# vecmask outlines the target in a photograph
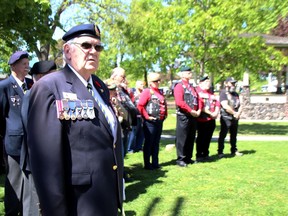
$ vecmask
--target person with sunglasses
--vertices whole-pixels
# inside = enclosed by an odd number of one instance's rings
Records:
[[[230,133],[230,141],[231,149],[230,147],[231,156],[242,156],[244,153],[239,152],[237,148],[237,137],[239,120],[242,112],[242,107],[239,95],[236,91],[236,85],[237,81],[232,77],[228,77],[224,83],[224,88],[220,92],[219,96],[219,100],[221,105],[220,114],[220,126],[221,124],[220,131],[218,141],[218,158],[222,158],[225,156],[223,152],[224,148],[225,139],[228,133]]]
[[[159,73],[150,72],[148,75],[149,88],[144,89],[140,95],[139,100],[137,107],[143,118],[143,128],[145,140],[143,149],[144,163],[144,169],[153,170],[161,168],[159,164],[159,145],[162,132],[163,124],[164,121],[167,117],[168,112],[167,111],[167,105],[166,100],[162,92],[160,92],[159,87],[161,79]]]
[[[109,91],[105,83],[94,74],[98,69],[100,53],[103,49],[99,27],[94,24],[82,24],[72,27],[62,38],[64,42],[63,49],[63,56],[66,64],[63,69],[47,75],[40,79],[31,90],[27,124],[28,130],[28,145],[30,152],[31,169],[40,203],[40,210],[42,215],[62,216],[67,215],[89,216],[102,215],[116,215],[122,211],[123,191],[123,163],[120,125],[110,102]]]
[[[176,141],[177,157],[176,164],[181,167],[186,167],[191,164],[195,162],[192,160],[194,144],[196,134],[197,126],[197,117],[200,115],[203,105],[200,100],[199,96],[196,90],[190,82],[189,82],[192,77],[192,72],[191,68],[187,67],[182,67],[180,70],[179,75],[181,78],[181,82],[177,83],[174,89],[174,95],[176,106],[177,121],[176,126]]]

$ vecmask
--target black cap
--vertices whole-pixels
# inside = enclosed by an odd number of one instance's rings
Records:
[[[93,24],[82,24],[73,27],[67,32],[66,32],[62,38],[66,42],[76,37],[84,36],[88,36],[93,37],[97,39],[101,40],[100,31],[100,30],[97,25]]]
[[[236,80],[232,77],[228,77],[225,81],[227,83],[228,82],[232,83],[236,83],[238,81]]]
[[[208,75],[203,75],[205,76],[201,77],[199,81],[202,82],[210,78],[209,77]]]
[[[8,62],[9,65],[11,65],[15,63],[19,60],[24,58],[28,58],[29,56],[29,54],[25,51],[16,51],[16,52],[12,54]]]
[[[185,66],[181,68],[180,71],[180,72],[191,71],[192,71],[190,67]]]
[[[57,68],[55,62],[53,61],[41,61],[34,63],[34,64],[29,73],[30,75],[37,74],[44,74],[56,69]]]

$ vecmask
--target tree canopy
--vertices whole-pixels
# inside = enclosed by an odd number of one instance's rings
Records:
[[[101,77],[108,77],[111,70],[118,65],[124,68],[132,79],[146,79],[148,71],[160,71],[172,78],[181,65],[187,65],[192,67],[198,76],[208,73],[218,81],[228,74],[240,79],[244,71],[257,75],[259,71],[269,70],[273,68],[276,72],[287,61],[287,57],[279,50],[266,46],[261,34],[267,34],[276,27],[280,17],[285,17],[288,11],[288,5],[287,1],[267,0],[252,1],[248,0],[232,0],[228,1],[216,0],[149,0],[121,1],[105,0],[100,2],[95,0],[18,0],[16,3],[8,0],[2,0],[0,4],[0,39],[1,45],[0,68],[4,71],[8,71],[7,62],[9,57],[14,50],[23,48],[34,54],[39,60],[56,59],[61,55],[62,40],[52,39],[57,27],[63,30],[68,29],[77,23],[94,22],[100,26],[105,49],[101,55],[99,73]]]

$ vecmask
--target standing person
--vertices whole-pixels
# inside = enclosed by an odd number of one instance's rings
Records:
[[[242,106],[241,105],[239,96],[236,92],[236,85],[237,81],[232,77],[228,77],[224,83],[225,87],[220,93],[220,98],[219,98],[221,105],[220,116],[221,114],[220,121],[221,125],[219,137],[218,142],[218,154],[219,158],[223,158],[224,156],[223,152],[224,148],[224,144],[227,133],[230,132],[230,141],[231,147],[230,151],[232,156],[242,156],[243,154],[238,151],[236,144],[237,142],[238,124],[242,110]]]
[[[220,104],[216,97],[210,89],[211,85],[210,79],[209,79],[208,75],[204,75],[200,80],[199,85],[196,90],[197,90],[200,99],[203,106],[200,116],[197,119],[197,130],[198,132],[196,140],[196,160],[200,162],[203,161],[209,160],[209,149],[212,136],[216,126],[216,119],[219,113],[220,109]]]
[[[22,146],[21,150],[20,161],[20,166],[23,172],[23,216],[35,216],[40,215],[39,208],[39,201],[37,193],[35,187],[32,175],[31,174],[31,168],[29,156],[28,152],[27,137],[27,127],[29,103],[30,94],[30,90],[28,90],[24,97],[21,110],[21,114],[23,125],[24,137]],[[32,77],[35,84],[40,78],[54,70],[56,70],[56,65],[54,61],[41,61],[35,63],[31,69],[29,73]]]
[[[159,145],[162,132],[163,125],[163,121],[167,118],[167,104],[164,96],[159,90],[159,85],[161,80],[160,78],[160,74],[152,72],[148,74],[149,88],[143,90],[143,92],[141,93],[137,108],[138,108],[144,120],[143,125],[144,136],[145,138],[143,151],[144,161],[144,168],[149,170],[158,169],[160,168],[159,163]],[[150,158],[152,158],[152,163],[150,159]]]
[[[200,114],[202,109],[202,105],[200,102],[198,94],[193,86],[188,82],[192,77],[192,73],[191,68],[187,67],[182,67],[179,74],[181,78],[181,82],[177,83],[174,89],[174,94],[176,106],[177,121],[176,126],[176,139],[177,157],[176,164],[181,167],[185,167],[189,164],[193,163],[192,157],[193,153],[194,143],[197,127],[197,118]]]
[[[117,86],[117,92],[119,101],[122,103],[123,107],[127,110],[128,114],[128,121],[123,121],[121,125],[122,127],[123,136],[124,156],[125,156],[128,151],[128,147],[129,137],[130,134],[133,126],[137,125],[137,119],[138,111],[132,101],[131,96],[128,90],[128,83],[126,78],[125,71],[122,67],[117,67],[112,70],[112,73],[110,78],[114,81]]]
[[[122,209],[123,185],[123,164],[120,127],[109,100],[109,91],[103,81],[93,74],[98,69],[100,53],[103,49],[101,42],[100,31],[97,25],[91,24],[83,24],[72,27],[62,38],[64,42],[63,49],[63,54],[66,64],[63,69],[45,76],[35,83],[30,95],[28,122],[28,146],[30,150],[31,167],[37,193],[39,197],[41,211],[43,216],[73,216],[117,215],[118,209]]]
[[[29,64],[29,56],[27,52],[23,51],[17,51],[11,55],[8,63],[11,69],[11,75],[6,79],[0,82],[0,136],[3,140],[4,146],[5,162],[6,168],[5,191],[4,203],[5,209],[5,216],[22,214],[23,211],[22,206],[22,189],[23,185],[22,183],[23,179],[20,164],[20,155],[23,138],[23,127],[21,119],[21,110],[23,97],[27,90],[32,86],[33,82],[32,80],[25,77],[30,69]]]
[[[142,127],[143,122],[141,114],[139,113],[137,116],[137,124],[136,126],[132,126],[132,130],[129,137],[128,148],[128,152],[135,152],[142,151],[142,147],[144,139],[143,125]],[[136,80],[135,90],[134,88],[131,92],[133,95],[133,101],[136,107],[137,107],[140,97],[140,95],[142,92],[144,88],[144,82],[140,80],[138,80],[137,82]]]

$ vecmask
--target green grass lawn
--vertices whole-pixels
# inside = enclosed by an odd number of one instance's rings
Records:
[[[185,216],[198,215],[288,215],[288,195],[287,191],[288,187],[287,182],[288,169],[287,165],[288,157],[288,146],[286,142],[238,142],[239,149],[245,154],[241,157],[233,157],[227,156],[220,160],[216,157],[217,143],[211,143],[211,148],[212,162],[200,163],[191,165],[186,168],[182,168],[175,165],[176,152],[175,148],[170,150],[165,150],[165,146],[169,141],[161,142],[162,148],[159,155],[160,160],[161,170],[148,171],[143,169],[143,162],[142,153],[129,154],[125,160],[125,164],[128,172],[134,180],[128,183],[126,189],[127,198],[124,206],[127,216],[138,215],[155,215],[168,216],[181,215]],[[225,145],[225,152],[229,153],[229,145]]]
[[[182,168],[175,165],[176,153],[175,147],[169,150],[164,149],[167,144],[174,144],[174,140],[162,140],[159,156],[160,165],[163,166],[161,170],[148,171],[143,169],[143,157],[142,153],[128,154],[125,159],[125,166],[128,173],[131,177],[133,181],[126,184],[126,200],[124,204],[125,212],[127,216],[132,216],[136,215],[143,216],[154,215],[164,216],[219,215],[244,215],[288,215],[288,186],[287,182],[288,170],[287,164],[288,158],[288,145],[287,141],[279,141],[275,142],[267,141],[238,141],[238,149],[245,154],[241,157],[229,157],[229,144],[225,145],[225,149],[226,157],[220,160],[216,157],[217,147],[217,143],[211,142],[210,153],[213,159],[209,162],[193,164],[186,168]],[[288,122],[252,122],[240,121],[239,131],[239,135],[269,135],[273,136],[288,135]],[[176,117],[170,114],[164,124],[163,134],[171,135],[175,135]],[[4,215],[3,206],[4,176],[0,177],[0,215]],[[219,121],[217,121],[217,126],[214,136],[218,137],[219,131]],[[170,110],[169,114],[176,113]]]

